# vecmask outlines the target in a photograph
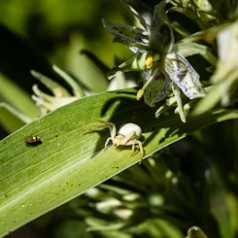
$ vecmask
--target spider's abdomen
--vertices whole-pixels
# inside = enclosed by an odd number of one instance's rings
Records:
[[[136,134],[137,138],[138,139],[141,135],[142,131],[140,127],[137,124],[133,123],[127,123],[123,125],[122,125],[118,131],[118,135],[121,135],[125,137],[129,137],[133,135],[134,134]]]

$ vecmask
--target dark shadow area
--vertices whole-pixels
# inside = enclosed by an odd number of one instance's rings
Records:
[[[19,86],[23,89],[30,94],[32,93],[32,85],[39,82],[30,74],[30,70],[34,70],[39,72],[53,79],[63,85],[67,87],[64,82],[53,70],[51,65],[45,60],[43,56],[32,47],[30,46],[29,42],[28,42],[16,34],[7,29],[6,27],[0,24],[0,36],[1,34],[0,43],[0,55],[1,53],[0,62],[0,72],[15,82]]]

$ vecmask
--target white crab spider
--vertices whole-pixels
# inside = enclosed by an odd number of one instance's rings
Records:
[[[141,153],[142,155],[140,162],[141,163],[143,159],[144,155],[144,150],[142,144],[142,142],[138,139],[141,137],[142,131],[140,127],[137,124],[133,123],[127,123],[121,126],[117,132],[117,130],[115,124],[111,122],[109,122],[102,120],[95,120],[88,122],[90,123],[94,122],[98,122],[102,124],[98,127],[89,129],[83,134],[87,134],[98,129],[109,128],[110,132],[110,137],[108,137],[105,143],[105,148],[107,147],[110,141],[112,141],[112,143],[115,147],[122,146],[132,146],[132,151],[133,153],[135,149],[135,145],[138,145]]]

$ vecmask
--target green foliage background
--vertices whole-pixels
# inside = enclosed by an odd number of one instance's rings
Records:
[[[237,1],[210,1],[216,16],[216,23],[210,21],[204,17],[202,22],[192,14],[186,16],[171,12],[169,16],[178,35],[196,37],[195,32],[208,29],[207,34],[209,41],[203,44],[211,51],[206,52],[205,48],[198,49],[205,55],[196,55],[190,59],[206,85],[212,86],[206,98],[198,102],[193,112],[189,115],[184,125],[172,107],[159,120],[154,117],[155,109],[135,100],[136,89],[128,89],[129,85],[123,78],[118,78],[117,91],[107,92],[110,83],[107,79],[105,72],[132,55],[121,44],[112,44],[112,38],[102,26],[101,19],[108,19],[112,22],[127,23],[130,19],[118,1],[106,1],[44,0],[40,1],[10,0],[0,2],[0,120],[1,125],[0,160],[0,236],[15,237],[111,237],[185,237],[189,228],[197,225],[210,237],[238,238],[238,183],[237,88],[238,74],[233,55],[228,55],[228,64],[212,66],[211,53],[219,60],[219,46],[216,41],[217,33],[225,27],[237,22]],[[67,92],[72,96],[72,90],[62,77],[52,69],[53,63],[67,71],[78,83],[85,93],[83,98],[43,116],[31,97],[33,84],[39,84],[41,89],[50,93],[49,89],[30,74],[30,70],[35,70],[47,76],[65,87]],[[115,122],[117,126],[130,121],[136,122],[142,127],[143,133],[142,141],[146,152],[146,159],[140,167],[137,163],[140,157],[139,153],[131,155],[131,151],[127,149],[117,150],[111,147],[104,151],[103,147],[109,131],[103,130],[97,133],[83,134],[90,126],[86,122],[99,118]],[[210,83],[212,76],[216,79],[225,78],[233,90],[228,92],[231,100],[225,106],[220,103],[224,98],[217,85]],[[133,5],[139,9],[152,10],[157,1],[132,1]],[[25,143],[25,138],[35,133],[42,138],[42,144],[31,147]],[[93,53],[101,61],[94,64],[88,56],[88,51]],[[128,74],[127,76],[138,83],[139,74]],[[184,1],[186,6],[195,6],[193,1]],[[234,52],[238,49],[236,40],[233,46]],[[180,11],[186,15],[188,13],[182,7]],[[183,51],[187,51],[185,43]]]

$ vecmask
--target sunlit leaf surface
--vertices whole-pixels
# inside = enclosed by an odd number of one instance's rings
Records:
[[[1,223],[0,230],[0,235],[4,235],[35,218],[81,194],[89,188],[97,185],[138,162],[141,156],[140,152],[131,154],[131,148],[125,147],[118,150],[111,146],[104,151],[104,142],[109,135],[109,131],[95,132],[86,135],[82,135],[89,127],[88,120],[99,119],[111,121],[118,126],[118,123],[133,122],[141,126],[143,133],[143,144],[146,156],[167,146],[184,137],[195,130],[213,123],[238,117],[238,111],[222,111],[196,117],[189,117],[187,123],[183,124],[177,115],[156,119],[153,119],[154,112],[144,104],[135,100],[135,90],[125,90],[123,91],[110,92],[85,98],[58,109],[52,113],[33,122],[22,128],[0,142],[0,219]],[[41,143],[36,145],[27,144],[25,139],[32,135],[41,138]]]

